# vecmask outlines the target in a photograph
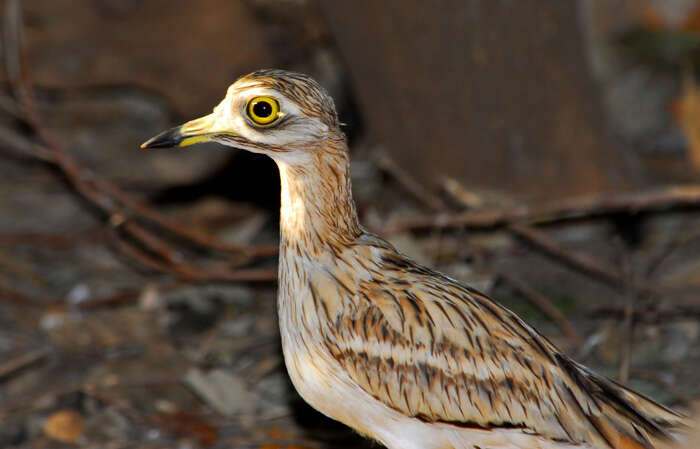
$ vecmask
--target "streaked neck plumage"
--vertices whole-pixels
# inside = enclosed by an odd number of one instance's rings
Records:
[[[346,140],[341,133],[327,136],[317,147],[304,153],[303,161],[297,161],[281,158],[276,158],[281,180],[281,211],[280,215],[281,249],[311,256],[317,255],[325,249],[345,245],[356,239],[362,233],[358,220],[354,202],[352,198],[348,156]]]

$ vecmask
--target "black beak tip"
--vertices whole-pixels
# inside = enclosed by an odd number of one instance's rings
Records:
[[[139,147],[143,149],[158,148],[166,148],[178,146],[178,144],[185,138],[180,131],[180,127],[176,127],[165,131],[149,139]]]

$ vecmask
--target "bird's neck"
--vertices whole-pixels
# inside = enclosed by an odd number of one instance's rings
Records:
[[[350,243],[360,235],[361,231],[351,191],[348,154],[345,138],[329,139],[317,148],[306,153],[306,157],[311,158],[302,163],[280,160],[276,161],[279,168],[281,184],[281,211],[280,215],[281,249],[311,256],[331,247]]]

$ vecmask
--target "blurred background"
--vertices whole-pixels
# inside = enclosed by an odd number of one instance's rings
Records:
[[[410,256],[485,291],[521,316],[577,360],[683,411],[700,399],[700,97],[696,65],[700,65],[700,3],[696,0],[554,0],[368,1],[296,0],[78,0],[3,1],[0,50],[4,65],[0,98],[0,447],[204,448],[345,448],[371,445],[306,406],[290,385],[281,357],[275,305],[279,186],[276,166],[267,158],[211,144],[176,150],[141,151],[138,144],[162,130],[209,112],[237,77],[259,68],[282,68],[312,74],[334,97],[350,143],[354,192],[362,222]]]

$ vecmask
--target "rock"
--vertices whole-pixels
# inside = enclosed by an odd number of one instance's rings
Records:
[[[258,235],[269,218],[269,214],[265,212],[257,211],[233,225],[232,225],[220,230],[217,235],[222,241],[233,244],[251,244],[256,235]]]
[[[136,427],[118,407],[110,406],[95,410],[87,417],[86,422],[85,438],[96,447],[104,447],[109,444],[129,436],[133,436]]]
[[[186,386],[201,398],[206,403],[216,411],[221,414],[229,417],[234,416],[239,413],[251,413],[255,410],[256,400],[256,396],[249,391],[241,379],[226,371],[219,369],[215,369],[206,373],[196,368],[193,368],[188,371],[183,380]]]
[[[66,320],[65,314],[61,312],[49,312],[42,316],[39,322],[39,328],[46,332],[50,332],[62,327]]]
[[[66,301],[71,305],[77,305],[81,303],[86,301],[91,295],[90,288],[84,283],[79,283],[70,290],[66,296]]]
[[[162,310],[166,304],[162,294],[155,284],[149,283],[144,287],[139,296],[138,303],[141,309],[145,311],[155,311]]]
[[[233,319],[222,322],[219,326],[219,331],[222,337],[231,338],[240,338],[249,335],[253,329],[256,319],[253,314],[244,314]]]
[[[274,419],[278,417],[285,416],[290,413],[290,403],[295,394],[292,389],[288,376],[280,372],[266,376],[256,384],[256,391],[260,392],[259,406],[261,415],[265,419]]]

